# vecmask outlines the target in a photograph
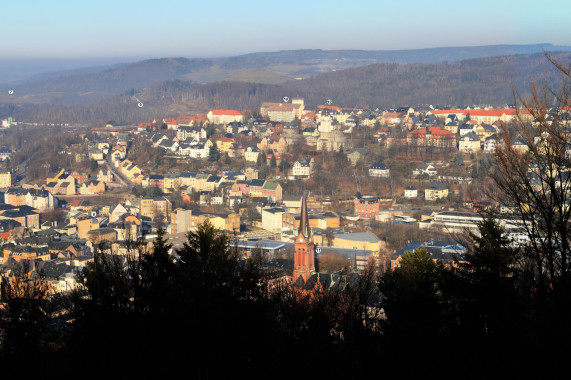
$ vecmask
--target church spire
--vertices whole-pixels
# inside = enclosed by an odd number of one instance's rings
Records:
[[[294,263],[294,267],[293,276],[294,282],[297,282],[301,276],[302,283],[306,283],[310,277],[315,271],[315,261],[314,244],[312,240],[305,194],[302,195],[302,200],[299,231],[298,236],[295,242]]]
[[[309,238],[311,234],[311,229],[310,231],[308,212],[307,208],[306,197],[304,193],[302,196],[302,200],[300,218],[300,225],[299,230],[302,235],[306,238]]]

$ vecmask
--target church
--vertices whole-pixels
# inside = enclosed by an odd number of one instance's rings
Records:
[[[339,272],[329,274],[321,273],[316,268],[315,245],[309,223],[309,219],[306,198],[304,195],[302,199],[299,231],[294,246],[294,256],[293,281],[295,287],[306,289],[308,290],[313,289],[317,286],[325,290],[329,290],[355,282],[358,278],[356,267],[352,274],[343,274]]]

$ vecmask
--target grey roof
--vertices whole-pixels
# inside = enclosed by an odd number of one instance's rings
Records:
[[[385,170],[387,169],[386,165],[382,162],[376,162],[370,167],[373,169],[381,170]]]
[[[431,182],[431,183],[427,189],[434,190],[444,190],[447,188],[440,182]]]
[[[375,243],[380,241],[380,240],[377,236],[370,232],[366,231],[364,232],[348,233],[336,234],[334,235],[337,240],[337,238],[342,239],[349,240],[366,242]]]

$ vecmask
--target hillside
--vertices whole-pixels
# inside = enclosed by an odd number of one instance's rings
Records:
[[[0,103],[21,104],[38,104],[83,105],[95,103],[132,90],[139,93],[149,86],[163,81],[180,80],[191,81],[204,84],[221,80],[267,84],[284,84],[287,78],[312,78],[321,74],[337,72],[349,68],[356,68],[378,63],[394,63],[403,64],[456,62],[462,60],[510,54],[524,54],[537,53],[544,49],[548,51],[571,51],[570,46],[536,45],[505,45],[466,47],[454,47],[408,50],[376,51],[354,50],[297,50],[248,54],[240,56],[208,59],[166,58],[145,60],[133,63],[121,64],[100,68],[95,67],[39,74],[24,83],[0,86],[0,94],[5,95],[8,89],[14,90],[14,94],[9,97],[0,95]]]
[[[525,92],[529,85],[530,78],[555,83],[558,78],[556,72],[543,54],[528,55],[506,56],[474,59],[448,63],[423,64],[402,64],[388,63],[374,64],[322,74],[303,80],[294,80],[281,84],[270,84],[222,81],[199,85],[193,82],[180,80],[161,82],[148,87],[141,92],[129,91],[88,106],[12,104],[0,105],[0,116],[9,114],[20,120],[62,122],[100,122],[110,119],[136,122],[151,119],[157,116],[174,116],[187,113],[204,112],[211,108],[257,109],[262,101],[278,101],[285,96],[293,97],[302,96],[308,104],[322,104],[328,99],[332,99],[334,104],[345,107],[389,107],[393,105],[419,105],[504,104],[513,102],[512,86]],[[571,62],[571,53],[556,53],[554,57],[565,62]],[[144,108],[136,108],[137,98],[144,100]]]
[[[283,84],[293,79],[264,69],[248,69],[250,70],[241,71],[237,73],[221,79],[218,81],[243,82],[251,83],[268,84]]]

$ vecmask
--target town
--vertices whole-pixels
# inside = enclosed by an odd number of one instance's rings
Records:
[[[206,221],[230,236],[245,259],[259,249],[271,260],[285,259],[287,275],[293,274],[295,241],[303,226],[302,205],[307,204],[308,222],[321,272],[334,273],[350,267],[359,272],[372,263],[381,270],[398,266],[400,256],[412,248],[424,247],[441,260],[450,264],[465,252],[457,236],[477,229],[484,212],[495,210],[513,245],[529,243],[529,237],[514,218],[510,206],[492,201],[484,189],[489,186],[493,152],[516,121],[534,122],[529,112],[512,108],[476,107],[449,108],[404,106],[390,109],[340,108],[328,99],[321,105],[305,105],[304,99],[283,97],[280,102],[263,102],[257,111],[212,109],[208,113],[153,120],[135,125],[113,122],[91,128],[36,126],[8,119],[3,121],[0,184],[2,205],[0,215],[2,247],[0,271],[6,277],[25,262],[30,271],[43,271],[55,291],[68,292],[78,286],[76,274],[91,261],[97,249],[117,255],[128,255],[129,240],[151,244],[159,229],[164,229],[174,252],[183,245],[187,233]],[[523,139],[513,136],[515,146],[524,153],[529,147]]]

